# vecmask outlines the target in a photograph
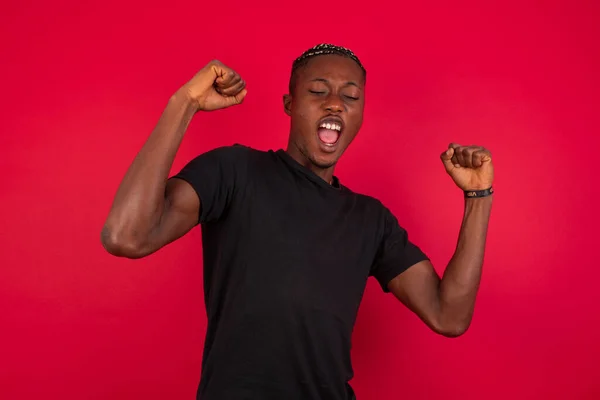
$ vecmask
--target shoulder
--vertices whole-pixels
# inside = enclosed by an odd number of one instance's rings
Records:
[[[248,167],[254,159],[255,160],[260,159],[266,152],[258,150],[246,145],[235,143],[237,144],[228,145],[217,147],[197,155],[192,159],[189,165],[191,167],[201,167],[212,166],[225,168],[244,169]]]
[[[270,150],[267,151],[258,149],[244,144],[235,143],[235,144],[218,147],[211,151],[215,153],[224,157],[228,157],[232,159],[238,159],[238,158],[250,160],[265,160],[273,158],[274,151]]]
[[[343,185],[342,189],[345,194],[353,198],[358,206],[372,212],[382,216],[390,210],[377,198],[373,196],[362,193],[358,193]]]
[[[383,232],[388,228],[390,224],[394,225],[395,218],[389,208],[379,199],[371,195],[360,193],[353,191],[346,186],[343,186],[342,189],[345,195],[351,197],[354,205],[354,210],[361,214],[364,222],[364,226],[370,226],[379,234]]]
[[[201,157],[206,156],[220,158],[224,160],[228,160],[235,161],[243,159],[246,159],[259,151],[249,146],[237,143],[235,144],[217,147],[204,153],[197,156],[197,157]]]
[[[391,208],[378,198],[371,195],[354,192],[344,185],[343,189],[348,195],[355,198],[355,204],[366,217],[369,221],[367,222],[374,224],[376,231],[384,236],[396,231],[400,231],[404,232],[405,230],[401,221],[403,212],[400,209],[398,216]]]

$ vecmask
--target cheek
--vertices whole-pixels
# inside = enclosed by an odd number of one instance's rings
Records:
[[[363,112],[362,108],[359,107],[351,111],[348,115],[348,119],[354,129],[358,130],[362,124],[363,120]]]
[[[296,105],[296,106],[292,113],[294,120],[295,125],[301,126],[310,125],[312,120],[314,119],[313,116],[314,112],[311,110],[314,108],[311,104],[305,103],[301,103]]]

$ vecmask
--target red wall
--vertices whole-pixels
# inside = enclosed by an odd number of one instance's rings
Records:
[[[497,170],[496,192],[483,280],[472,327],[465,336],[453,340],[436,336],[392,297],[384,295],[373,280],[369,283],[354,335],[355,386],[359,400],[400,399],[600,399],[600,311],[598,232],[599,72],[600,7],[598,1],[472,2],[340,3],[304,4],[285,2],[249,7],[230,2],[166,2],[168,10],[145,2],[31,2],[4,4],[0,24],[1,75],[0,199],[0,399],[192,399],[198,381],[205,325],[203,306],[200,237],[198,229],[151,257],[136,261],[113,258],[102,250],[98,235],[120,179],[157,120],[170,94],[213,57],[235,67],[248,81],[249,96],[243,106],[196,117],[177,157],[176,170],[201,151],[237,142],[263,149],[284,147],[289,123],[281,107],[292,59],[308,47],[325,40],[353,48],[368,68],[366,122],[337,169],[338,176],[351,188],[382,198],[442,271],[454,248],[462,212],[462,196],[445,174],[438,157],[450,141],[485,145],[492,150]]]

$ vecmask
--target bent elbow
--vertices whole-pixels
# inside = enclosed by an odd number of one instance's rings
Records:
[[[433,326],[432,329],[435,333],[448,338],[456,338],[461,336],[465,334],[469,328],[470,324],[470,321],[460,321],[441,325]]]
[[[458,326],[450,329],[443,330],[439,332],[439,334],[445,337],[450,338],[455,338],[459,337],[463,335],[467,332],[468,328],[468,326],[464,327],[462,326]]]
[[[135,239],[116,230],[110,229],[107,225],[102,229],[101,236],[101,241],[103,248],[110,254],[119,257],[134,259],[142,258],[147,255],[143,245],[140,241]]]

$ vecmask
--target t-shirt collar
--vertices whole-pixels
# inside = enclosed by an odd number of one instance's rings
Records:
[[[332,178],[332,184],[330,184],[324,180],[308,168],[299,163],[293,158],[283,149],[276,150],[276,152],[284,161],[294,169],[304,174],[310,179],[316,183],[322,186],[337,190],[341,189],[342,187],[338,178],[334,175]]]

